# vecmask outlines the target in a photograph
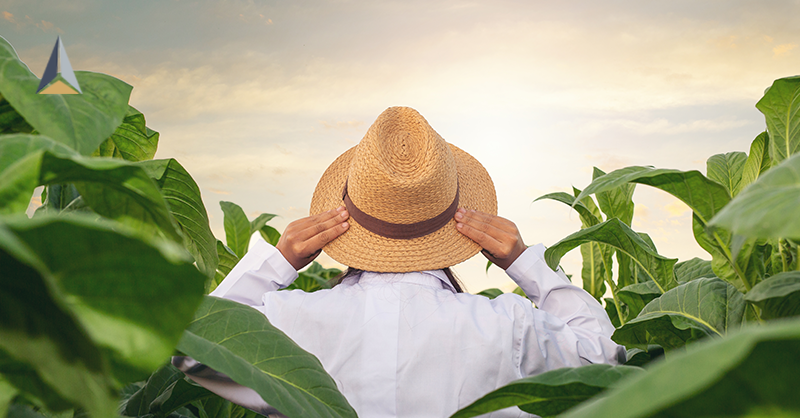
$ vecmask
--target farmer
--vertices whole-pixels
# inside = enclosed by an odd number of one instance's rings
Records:
[[[614,329],[602,306],[582,289],[572,285],[563,272],[550,269],[544,261],[544,246],[526,247],[515,224],[496,215],[496,197],[493,182],[484,167],[469,154],[443,140],[416,110],[395,106],[382,113],[359,144],[338,157],[321,177],[311,201],[311,216],[290,223],[275,248],[262,240],[255,244],[212,294],[253,306],[303,348],[316,356],[361,417],[446,417],[489,392],[512,381],[554,369],[597,363],[617,364],[625,359],[625,349],[609,339]],[[531,302],[515,294],[505,294],[493,299],[465,293],[448,268],[471,257],[480,251],[521,287]],[[297,272],[317,257],[323,249],[332,258],[349,267],[336,287],[311,293],[296,291],[277,292],[297,279]],[[192,370],[204,369],[191,359],[178,357],[174,363],[201,384],[235,402],[265,414],[271,410],[254,391],[208,373],[192,375]],[[498,417],[521,416],[519,408],[509,408],[490,415]]]

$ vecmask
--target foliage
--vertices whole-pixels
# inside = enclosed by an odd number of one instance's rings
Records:
[[[262,395],[288,415],[354,416],[352,410],[317,360],[271,326],[264,316],[247,307],[226,301],[227,311],[216,313],[233,318],[221,332],[218,323],[207,319],[208,302],[202,306],[203,295],[237,263],[239,257],[212,235],[199,187],[182,165],[174,159],[153,160],[160,135],[147,127],[144,115],[128,104],[131,86],[106,74],[76,72],[84,94],[60,96],[35,94],[39,81],[19,59],[10,44],[0,37],[0,318],[0,416],[55,417],[110,417],[115,415],[180,418],[250,418],[258,414],[233,405],[189,381],[171,365],[164,365],[178,347],[204,360],[211,352],[195,352],[202,344],[237,355],[237,362],[218,364],[214,358],[208,359],[221,372],[259,388]],[[272,347],[270,362],[245,354],[218,342],[214,335],[245,335],[252,330],[264,330],[258,344]],[[266,224],[274,215],[265,214],[246,224],[247,237],[237,235],[235,245],[241,257],[246,251],[250,234],[258,230],[273,244],[281,234]],[[43,186],[42,204],[30,219],[25,214],[35,188]],[[336,271],[317,267],[307,275],[329,279]],[[265,371],[257,376],[243,377],[241,368]],[[291,371],[291,377],[277,378],[269,374],[276,370]],[[264,387],[264,382],[284,379],[288,384]],[[195,317],[198,306],[206,311]]]
[[[617,329],[611,338],[628,347],[629,364],[643,365],[647,372],[620,381],[618,387],[566,413],[570,417],[740,416],[793,415],[800,413],[800,405],[793,393],[800,346],[798,319],[772,324],[773,320],[800,317],[800,276],[798,272],[800,221],[796,208],[800,205],[800,76],[776,80],[756,106],[766,119],[767,130],[753,139],[749,155],[739,151],[717,154],[708,159],[706,173],[636,166],[622,168],[606,174],[596,169],[591,183],[581,191],[549,193],[538,198],[565,202],[579,214],[582,228],[548,248],[544,256],[553,269],[565,254],[580,245],[583,260],[582,279],[584,288],[606,304],[606,310]],[[660,255],[647,235],[631,230],[632,194],[635,183],[657,188],[678,198],[692,210],[692,232],[699,245],[710,254],[710,261],[696,258],[682,262]],[[480,409],[482,413],[513,405],[523,406],[529,401],[524,397],[508,397],[503,394],[526,379],[520,380],[487,395],[482,399],[506,399],[495,408]],[[650,363],[666,350],[666,361]],[[583,396],[578,389],[563,396]],[[612,255],[617,255],[617,269],[614,273]]]

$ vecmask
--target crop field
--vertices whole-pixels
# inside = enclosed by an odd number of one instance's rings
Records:
[[[224,214],[225,241],[213,236],[199,187],[177,159],[153,159],[160,139],[146,124],[145,116],[128,104],[133,87],[109,75],[76,71],[82,95],[36,95],[39,80],[19,59],[9,43],[0,38],[0,392],[0,417],[107,417],[236,418],[260,416],[194,384],[168,362],[176,354],[188,355],[255,390],[266,402],[289,417],[353,417],[357,415],[318,361],[270,324],[260,312],[234,302],[207,296],[246,252],[253,233],[274,244],[280,236],[266,213],[250,220],[235,202],[218,202]],[[622,366],[594,365],[556,370],[510,383],[452,415],[464,418],[514,406],[542,417],[605,417],[800,416],[800,261],[800,77],[776,79],[755,105],[765,116],[765,130],[753,139],[748,152],[732,152],[708,156],[706,173],[634,165],[606,173],[595,168],[590,184],[581,191],[549,193],[537,198],[561,202],[577,212],[583,227],[546,249],[546,262],[554,269],[569,251],[580,251],[584,265],[577,274],[585,290],[600,301],[617,327],[612,339],[628,348],[628,363]],[[682,260],[662,256],[646,232],[632,230],[636,187],[657,189],[684,202],[692,211],[692,234],[708,257]],[[308,291],[330,288],[338,271],[313,263],[291,287]],[[31,217],[25,215],[34,189],[43,185],[42,204]],[[485,297],[497,297],[500,289],[481,291]]]

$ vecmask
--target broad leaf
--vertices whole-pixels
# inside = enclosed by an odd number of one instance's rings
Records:
[[[546,250],[545,257],[547,263],[551,268],[555,269],[565,253],[586,242],[599,242],[610,246],[630,256],[648,275],[650,279],[657,283],[661,291],[664,292],[678,285],[674,277],[673,267],[677,260],[663,257],[654,252],[642,239],[638,234],[617,218],[613,218],[603,223],[579,231],[568,236]]]
[[[762,174],[771,167],[771,160],[769,156],[769,137],[767,132],[762,132],[751,142],[750,152],[744,165],[743,170],[740,190],[742,190],[747,186],[753,182]]]
[[[730,330],[736,330],[741,326],[745,306],[743,295],[731,285],[717,278],[701,278],[683,284],[656,298],[645,306],[637,317],[616,330],[612,337],[618,343],[630,348],[634,347],[643,348],[650,344],[657,344],[667,349],[679,348],[690,342],[708,335],[713,336],[723,336]]]
[[[597,199],[598,206],[608,219],[616,217],[630,227],[634,210],[634,205],[632,198],[635,188],[635,184],[626,183],[618,186],[601,191],[595,192]],[[594,166],[593,171],[593,182],[598,178],[604,176],[606,173]]]
[[[209,293],[214,290],[230,272],[233,268],[238,263],[239,259],[234,252],[220,241],[218,239],[216,242],[217,253],[219,257],[219,261],[215,273],[214,281],[208,290]]]
[[[152,374],[149,377],[143,386],[125,401],[122,407],[122,414],[126,416],[137,417],[151,413],[151,404],[160,396],[172,385],[177,381],[183,379],[184,374],[170,364],[161,367]]]
[[[480,291],[476,294],[479,295],[484,296],[490,299],[493,299],[500,295],[501,295],[505,292],[497,288],[491,288]]]
[[[618,291],[617,295],[620,300],[628,306],[626,321],[636,317],[648,303],[662,295],[655,282],[651,281],[647,281],[642,283],[632,284],[622,288]]]
[[[543,418],[555,416],[597,395],[619,381],[643,372],[641,368],[628,366],[612,366],[604,364],[596,364],[575,368],[562,368],[534,376],[514,381],[493,391],[452,415],[451,418],[469,418],[517,405],[523,411],[535,414]]]
[[[8,408],[11,402],[17,394],[17,390],[10,383],[3,379],[0,374],[0,417],[5,417],[8,411]]]
[[[202,200],[200,189],[191,176],[175,159],[143,161],[137,164],[152,178],[156,181],[173,217],[177,222],[183,234],[183,245],[193,256],[199,269],[209,278],[214,276],[218,261],[216,239],[210,229],[208,215]]]
[[[333,278],[341,274],[341,270],[335,268],[327,269],[323,268],[318,262],[314,261],[308,268],[303,271],[299,272],[298,278],[284,290],[300,289],[308,292],[312,292],[323,289],[328,289],[332,287],[333,283],[331,282]]]
[[[778,274],[762,281],[751,289],[745,296],[746,301],[753,303],[761,309],[761,319],[768,319],[788,317],[800,315],[800,271],[792,271]]]
[[[251,234],[256,232],[262,229],[266,224],[269,220],[273,219],[277,215],[264,213],[258,216],[257,218],[250,222],[250,226]]]
[[[800,155],[795,155],[765,173],[727,205],[711,222],[711,226],[727,228],[735,233],[750,237],[777,238],[800,238],[800,217],[796,216],[797,209],[800,205]]]
[[[33,127],[29,125],[21,115],[0,95],[0,134],[25,133],[30,133],[34,131]]]
[[[191,403],[203,400],[209,398],[221,399],[216,395],[204,388],[188,381],[181,372],[180,378],[174,381],[161,392],[158,397],[149,404],[149,408],[150,413],[166,416],[172,412]]]
[[[770,88],[768,88],[763,97],[755,106],[765,115],[768,133],[770,137],[769,152],[773,165],[778,164],[800,150],[800,117],[797,113],[800,108],[800,77],[795,76],[775,80]]]
[[[89,334],[66,304],[66,299],[59,289],[56,275],[51,272],[37,254],[4,225],[0,223],[0,315],[3,319],[0,326],[0,375],[10,371],[7,377],[19,389],[31,389],[32,380],[13,381],[15,377],[35,376],[36,392],[32,394],[45,403],[50,410],[59,411],[69,408],[66,402],[81,406],[96,416],[112,416],[116,408],[114,385],[100,351],[91,340]],[[51,246],[56,252],[61,246]]]
[[[259,231],[263,239],[267,242],[274,246],[276,246],[280,238],[281,234],[274,228],[268,225],[264,225]],[[487,265],[487,271],[489,266]]]
[[[714,155],[707,160],[707,177],[721,184],[728,192],[730,196],[735,196],[742,190],[742,182],[743,170],[748,156],[742,152],[730,152],[723,154],[718,154]]]
[[[120,158],[128,161],[135,162],[148,160],[152,160],[156,152],[159,138],[159,133],[146,128],[144,115],[130,105],[127,114],[123,120],[122,124],[118,126],[112,135],[102,143],[93,154],[93,156]]]
[[[195,319],[187,328],[178,346],[180,351],[215,370],[225,374],[239,384],[252,388],[269,404],[288,416],[307,417],[356,417],[355,412],[337,388],[333,379],[326,373],[318,359],[300,348],[283,333],[271,325],[264,315],[255,309],[230,301],[207,296],[195,315]]]
[[[17,237],[36,253],[54,276],[60,293],[65,295],[68,308],[72,311],[94,341],[108,352],[116,377],[123,382],[139,380],[161,365],[172,352],[186,325],[190,320],[203,295],[204,279],[181,249],[167,241],[150,241],[118,231],[118,226],[70,216],[54,217],[8,222],[7,227],[13,230]],[[69,243],[64,245],[53,245],[52,242]]]
[[[220,201],[220,206],[224,215],[224,227],[226,235],[227,246],[232,249],[239,258],[242,258],[248,250],[250,238],[252,233],[250,223],[241,207],[232,202]]]
[[[606,250],[608,257],[604,261],[604,253],[601,249],[602,244],[595,242],[588,242],[580,245],[580,250],[583,262],[581,274],[584,289],[592,296],[599,301],[605,293],[606,289],[605,282],[606,271],[605,266],[607,263],[610,267],[610,254],[613,250]]]
[[[79,71],[75,72],[83,94],[65,95],[37,94],[36,90],[40,81],[18,57],[13,48],[4,38],[0,37],[0,93],[10,104],[36,131],[85,155],[91,155],[104,140],[108,138],[122,122],[128,110],[128,101],[132,87],[120,80],[104,74]]]
[[[704,260],[696,257],[689,260],[677,263],[674,269],[677,281],[680,283],[684,283],[690,281],[703,277],[713,277],[714,273],[710,261]]]
[[[765,416],[796,416],[800,410],[800,399],[797,395],[796,383],[800,370],[800,322],[795,320],[761,327],[749,327],[736,334],[691,346],[685,352],[668,356],[666,360],[652,366],[648,371],[631,377],[610,390],[602,397],[567,412],[563,417],[568,418],[706,417]]]

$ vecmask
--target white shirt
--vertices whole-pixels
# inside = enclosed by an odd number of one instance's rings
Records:
[[[248,252],[212,294],[252,306],[265,314],[273,325],[282,330],[300,346],[316,356],[360,417],[447,417],[491,391],[514,380],[563,367],[575,367],[592,363],[617,364],[625,359],[625,350],[610,339],[614,328],[600,304],[582,289],[572,285],[562,272],[553,272],[543,260],[544,248],[541,244],[529,248],[506,271],[539,309],[517,294],[503,294],[494,299],[455,291],[441,270],[406,273],[384,273],[364,272],[331,289],[308,293],[299,290],[275,291],[291,284],[299,275],[276,248],[260,240]],[[234,384],[196,378],[198,382],[228,399],[257,410],[267,406],[253,390]],[[526,415],[514,406],[486,416],[513,417]]]

